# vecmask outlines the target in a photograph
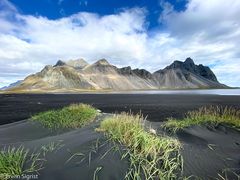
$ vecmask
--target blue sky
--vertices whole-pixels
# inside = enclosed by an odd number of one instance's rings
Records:
[[[126,9],[138,7],[146,8],[148,11],[147,19],[149,24],[148,29],[159,27],[159,21],[158,23],[159,16],[163,9],[159,0],[127,0],[119,1],[121,0],[116,1],[102,0],[36,0],[32,1],[20,0],[10,0],[20,11],[22,14],[43,16],[54,20],[64,17],[66,17],[79,12],[87,12],[96,13],[102,16],[105,15],[109,15],[114,14],[119,12],[123,9]],[[180,11],[184,10],[187,2],[186,0],[170,0],[167,2],[171,3],[176,11]]]
[[[119,66],[128,66],[144,68],[152,72],[163,68],[174,60],[183,60],[188,57],[192,57],[197,64],[202,64],[210,66],[221,82],[231,86],[240,86],[240,48],[239,50],[240,42],[240,0],[234,0],[211,0],[206,1],[200,0],[126,0],[122,1],[118,0],[113,1],[105,0],[6,0],[0,0],[0,87],[24,78],[28,75],[40,71],[46,64],[54,64],[59,58],[66,61],[72,59],[83,58],[91,63],[101,58],[106,58],[113,64]]]

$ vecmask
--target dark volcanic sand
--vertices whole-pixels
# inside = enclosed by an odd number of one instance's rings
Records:
[[[4,124],[19,121],[28,118],[33,114],[46,110],[59,108],[72,103],[77,103],[81,102],[91,104],[107,113],[111,113],[125,111],[131,111],[135,113],[142,112],[144,116],[148,116],[148,120],[157,122],[165,120],[168,117],[182,117],[185,112],[202,106],[211,104],[216,105],[223,105],[234,106],[240,108],[240,96],[232,96],[210,95],[172,95],[150,94],[16,94],[0,94],[0,124]]]
[[[121,155],[118,151],[114,151],[111,144],[107,143],[107,140],[102,133],[95,132],[95,128],[99,127],[99,120],[98,122],[76,130],[54,132],[43,127],[39,124],[34,122],[24,120],[22,121],[0,126],[0,149],[10,146],[17,147],[21,145],[28,149],[37,152],[43,146],[54,142],[59,143],[63,146],[54,152],[48,152],[45,158],[44,168],[40,171],[39,179],[44,180],[92,180],[96,169],[100,167],[102,168],[97,174],[98,180],[116,180],[123,179],[127,171],[129,166],[127,158],[121,160]],[[176,134],[183,147],[182,152],[184,163],[184,176],[188,177],[192,175],[199,178],[206,179],[221,179],[218,173],[225,177],[222,172],[225,168],[238,174],[240,173],[240,133],[234,130],[221,126],[215,129],[209,129],[205,127],[192,127]],[[161,123],[157,122],[150,122],[152,128],[156,129],[159,134],[164,133],[160,127]],[[228,172],[228,180],[237,180],[237,176]],[[68,161],[74,153],[83,153],[83,156],[75,156],[72,160]],[[108,116],[107,114],[102,116]]]
[[[108,151],[113,147],[107,141],[103,134],[95,131],[95,128],[99,127],[99,122],[90,125],[79,129],[56,133],[43,127],[37,123],[24,120],[19,122],[0,126],[0,149],[10,146],[15,147],[23,146],[33,152],[40,152],[39,150],[44,146],[48,145],[51,143],[59,144],[58,148],[53,152],[48,152],[46,158],[45,156],[46,161],[43,166],[43,168],[39,173],[38,179],[45,180],[93,180],[94,172],[98,167],[102,168],[100,173],[96,174],[98,179],[107,180],[115,180],[122,179],[126,173],[128,166],[127,160],[121,160],[121,154],[115,151]],[[75,156],[71,158],[74,153],[80,153],[85,154],[82,156]],[[31,173],[28,175],[36,175],[36,173]]]
[[[160,126],[162,121],[171,116],[176,117],[181,117],[186,111],[210,104],[234,106],[240,109],[240,96],[200,95],[149,95],[133,94],[129,95],[125,94],[80,94],[76,95],[70,94],[60,95],[54,95],[50,94],[44,95],[0,95],[0,117],[1,123],[6,125],[0,126],[0,149],[6,146],[16,146],[23,145],[32,150],[39,149],[42,145],[46,145],[52,142],[61,142],[64,146],[59,150],[55,152],[47,154],[46,161],[43,171],[41,169],[39,178],[45,180],[68,180],[80,179],[87,180],[93,179],[94,170],[99,167],[103,167],[97,174],[98,178],[106,180],[123,179],[128,167],[128,161],[122,160],[119,153],[111,151],[103,158],[102,157],[112,146],[108,144],[103,145],[106,140],[102,133],[95,132],[94,130],[100,123],[94,123],[83,128],[65,132],[54,132],[47,129],[38,124],[24,120],[32,114],[42,111],[54,108],[59,108],[72,103],[82,102],[91,104],[105,112],[110,112],[131,111],[135,113],[141,111],[144,115],[148,115],[152,127],[162,133]],[[222,179],[218,175],[223,170],[227,168],[240,174],[240,133],[234,130],[221,126],[215,129],[211,129],[204,127],[194,127],[188,128],[176,134],[183,146],[184,172],[185,176],[194,175],[206,179]],[[76,157],[68,163],[66,163],[73,153],[85,153],[85,159],[80,163],[82,157]],[[234,174],[227,179],[238,179]],[[96,149],[96,142],[101,142]],[[15,121],[21,121],[10,124],[7,124]]]

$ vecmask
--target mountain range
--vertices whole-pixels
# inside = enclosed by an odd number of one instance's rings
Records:
[[[106,59],[102,59],[92,64],[87,63],[85,60],[81,59],[66,61],[59,60],[54,66],[50,65],[45,66],[40,72],[28,76],[24,80],[9,88],[6,90],[15,91],[70,91],[93,90],[99,91],[104,90],[120,91],[123,90],[145,90],[168,89],[184,89],[207,88],[225,88],[229,87],[220,83],[215,75],[210,68],[201,64],[197,66],[191,58],[187,58],[184,62],[179,61],[175,61],[170,65],[162,69],[152,73],[144,69],[133,69],[129,66],[127,67],[119,68],[109,63]]]
[[[20,83],[23,81],[21,80],[19,80],[15,82],[8,85],[9,86],[5,86],[1,88],[0,89],[1,90],[8,90],[9,89],[17,86],[21,84]]]

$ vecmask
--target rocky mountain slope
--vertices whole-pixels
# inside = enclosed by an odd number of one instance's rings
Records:
[[[191,58],[187,58],[184,62],[178,61],[174,61],[173,63],[162,70],[157,71],[153,74],[159,87],[172,88],[222,88],[226,87],[226,85],[220,84],[217,79],[215,75],[211,70],[210,68],[201,64],[196,66],[194,62]]]
[[[36,90],[53,91],[61,90],[65,91],[76,90],[142,90],[165,89],[175,89],[198,88],[225,88],[228,86],[219,83],[216,77],[209,67],[201,65],[196,65],[191,58],[187,58],[184,62],[178,61],[174,61],[172,64],[161,70],[151,73],[143,69],[131,69],[131,67],[117,68],[116,66],[112,65],[106,60],[102,59],[92,64],[88,64],[84,59],[72,60],[66,62],[59,60],[54,66],[48,65],[42,71],[27,77],[18,85],[9,89],[10,90],[23,90],[32,91]]]

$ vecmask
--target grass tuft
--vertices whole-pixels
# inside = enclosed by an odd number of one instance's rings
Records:
[[[93,121],[98,113],[98,111],[93,107],[89,105],[83,104],[73,104],[71,105],[63,108],[59,110],[52,110],[45,112],[40,113],[31,117],[32,120],[41,122],[44,126],[50,128],[50,129],[69,128],[78,128],[86,125]]]
[[[175,132],[181,129],[192,126],[193,125],[204,125],[204,124],[216,126],[220,124],[228,125],[229,126],[235,128],[239,130],[240,128],[240,110],[231,107],[213,106],[210,106],[206,107],[202,107],[197,110],[188,112],[186,115],[186,117],[180,120],[172,118],[169,118],[168,120],[163,126],[168,129]]]
[[[17,148],[13,147],[9,147],[0,151],[0,179],[6,180],[8,179],[12,179],[13,177],[17,177],[27,173],[38,172],[42,167],[42,162],[43,160],[39,158],[40,154],[39,153],[33,154],[35,153],[31,153],[26,149],[22,147]]]
[[[154,135],[149,132],[145,131],[144,126],[144,118],[139,115],[131,115],[126,113],[122,113],[108,118],[101,122],[100,128],[96,130],[104,132],[113,142],[117,142],[127,147],[127,150],[123,157],[129,157],[130,162],[130,166],[129,171],[126,175],[125,179],[170,179],[177,178],[177,174],[179,174],[182,170],[182,158],[180,154],[181,145],[178,140],[167,137],[161,137]]]
[[[65,145],[60,142],[62,141],[57,141],[59,142],[50,142],[49,144],[45,145],[42,146],[41,149],[40,149],[44,157],[45,157],[47,153],[50,153],[55,152],[61,149],[61,148]]]

